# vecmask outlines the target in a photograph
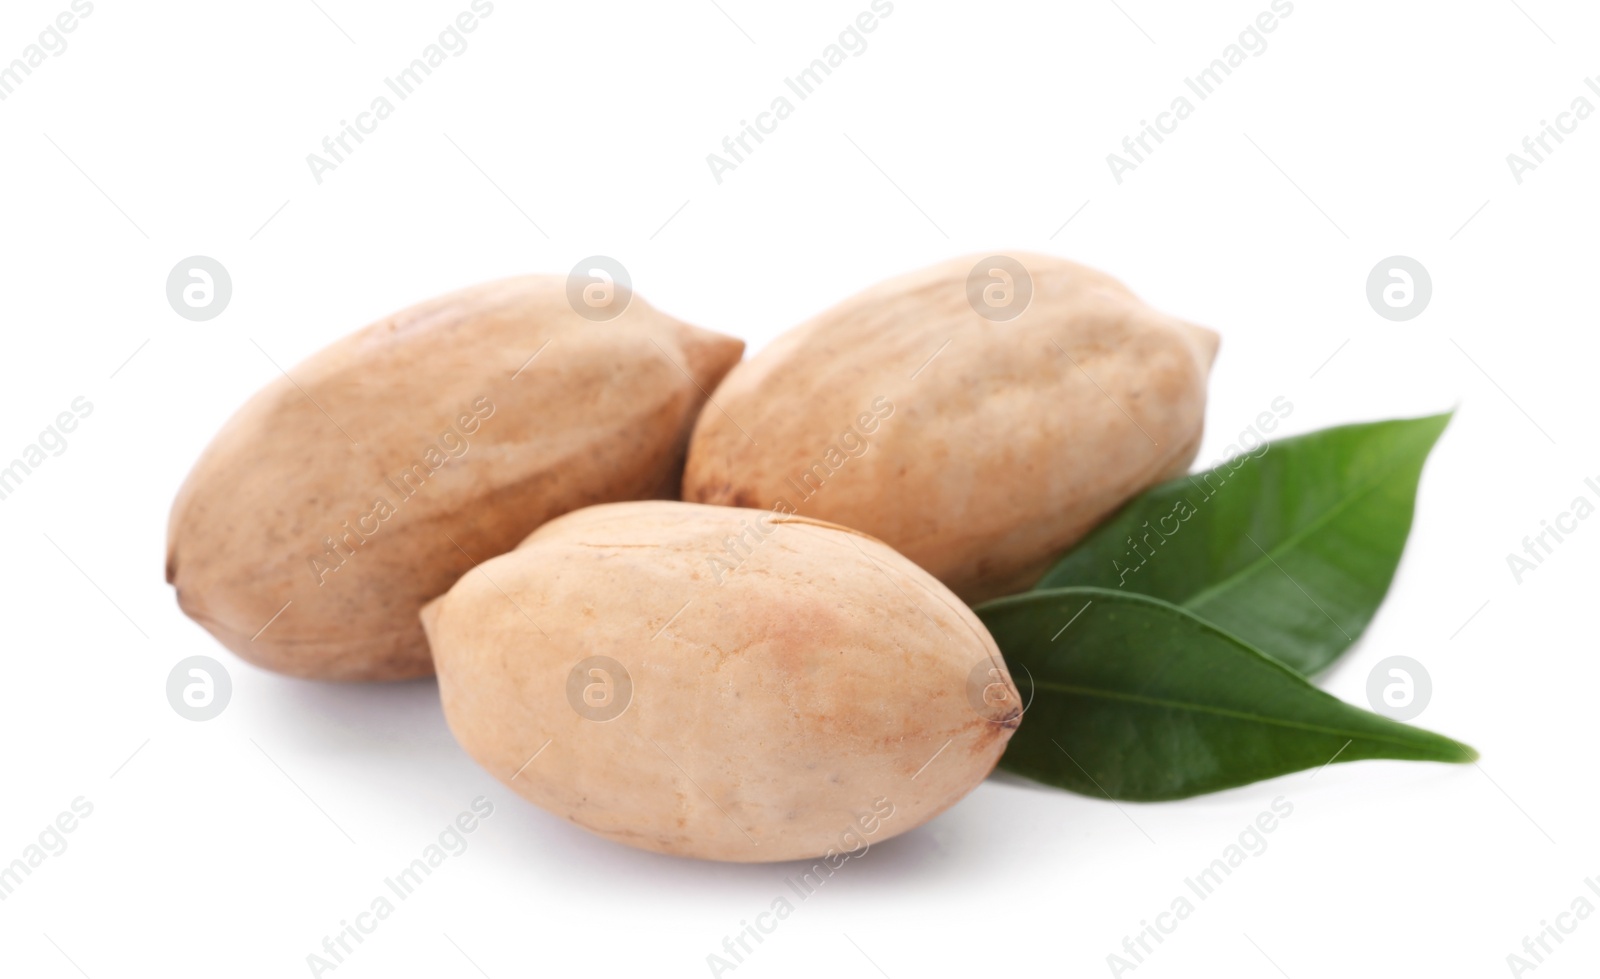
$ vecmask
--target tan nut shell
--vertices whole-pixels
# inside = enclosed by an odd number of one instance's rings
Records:
[[[683,500],[763,509],[785,504],[806,515],[856,528],[884,541],[938,577],[966,601],[975,602],[1029,588],[1059,554],[1136,492],[1187,470],[1201,440],[1207,376],[1218,344],[1217,334],[1150,309],[1115,279],[1069,261],[1012,252],[1031,278],[1032,302],[1014,319],[996,322],[979,315],[968,298],[968,280],[980,256],[958,259],[875,286],[786,333],[731,372],[712,397],[722,410],[703,413],[691,441],[683,486]],[[883,397],[893,412],[877,421],[858,422]]]
[[[449,726],[467,752],[497,778],[535,804],[607,839],[658,852],[738,862],[789,860],[855,850],[920,825],[966,795],[991,771],[1018,722],[1018,699],[995,644],[977,618],[935,579],[877,540],[831,524],[768,512],[667,502],[641,502],[592,507],[549,522],[513,552],[486,563],[423,611]],[[571,694],[568,674],[596,655],[616,660],[632,683],[631,700],[621,700],[622,678],[579,671]],[[593,679],[597,699],[625,710],[606,721],[579,716],[580,693]],[[1004,688],[988,703],[1010,707],[984,715],[983,684],[973,685],[973,673]]]
[[[743,342],[677,322],[634,296],[616,319],[592,323],[569,307],[564,277],[529,276],[485,284],[423,303],[368,326],[317,353],[253,396],[216,435],[176,496],[169,524],[167,570],[182,609],[241,657],[278,672],[323,679],[383,681],[433,672],[417,612],[477,562],[513,548],[532,530],[555,516],[592,503],[675,495],[688,431],[708,391],[742,354]],[[394,510],[386,519],[373,516],[381,498]],[[344,540],[329,557],[324,538]]]

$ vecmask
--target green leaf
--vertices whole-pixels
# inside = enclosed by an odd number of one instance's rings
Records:
[[[1028,706],[1001,761],[1002,767],[1030,778],[1087,795],[1145,801],[1182,798],[1337,762],[1377,758],[1461,762],[1476,760],[1476,751],[1451,739],[1348,705],[1312,686],[1305,678],[1236,637],[1182,609],[1158,599],[1109,589],[1069,588],[1012,595],[980,606],[976,611],[992,633]]]
[[[1447,415],[1344,426],[1277,441],[1207,471],[1176,479],[1144,493],[1088,536],[1053,567],[1035,587],[1096,586],[1140,592],[1182,606],[1310,676],[1328,666],[1360,636],[1373,617],[1394,576],[1412,521],[1416,491],[1424,460],[1451,416]]]

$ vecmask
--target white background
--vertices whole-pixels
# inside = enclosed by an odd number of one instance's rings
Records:
[[[1105,160],[1268,6],[1267,0],[899,3],[854,56],[719,186],[705,160],[868,6],[867,0],[497,4],[455,56],[319,186],[304,159],[456,18],[468,0],[97,3],[68,41],[0,105],[0,265],[5,305],[0,459],[10,460],[79,395],[95,406],[69,443],[0,504],[5,650],[0,667],[0,861],[10,862],[79,795],[95,810],[0,907],[0,971],[9,976],[289,976],[478,795],[495,802],[494,816],[335,972],[339,976],[710,975],[705,957],[781,894],[792,865],[714,865],[635,852],[591,837],[516,799],[454,746],[430,682],[341,687],[284,679],[243,664],[179,614],[162,574],[166,508],[195,456],[244,397],[288,367],[349,330],[438,292],[523,271],[565,274],[584,255],[616,255],[648,301],[682,319],[745,337],[752,347],[875,280],[955,255],[1019,247],[1070,257],[1115,273],[1156,306],[1221,331],[1201,465],[1209,464],[1278,395],[1295,404],[1286,431],[1461,407],[1425,471],[1415,530],[1391,596],[1367,635],[1324,685],[1357,704],[1379,659],[1409,654],[1432,672],[1434,699],[1418,722],[1479,747],[1480,767],[1362,761],[1177,804],[1122,806],[996,777],[934,823],[876,847],[802,904],[733,976],[1109,975],[1106,960],[1278,795],[1295,808],[1250,860],[1136,971],[1137,976],[1506,976],[1510,954],[1600,876],[1593,789],[1597,520],[1588,521],[1518,585],[1505,561],[1600,475],[1594,428],[1597,119],[1589,119],[1518,185],[1504,158],[1577,97],[1600,68],[1600,11],[1571,1],[1298,2],[1247,63],[1119,186]],[[192,654],[215,655],[233,674],[233,703],[213,722],[180,719],[163,693],[171,666]],[[207,324],[176,317],[163,292],[171,268],[199,253],[232,271],[232,305]],[[1364,297],[1368,271],[1398,253],[1431,270],[1432,304],[1409,323],[1380,319]],[[0,12],[0,64],[20,55],[68,0],[8,0]],[[1600,962],[1599,916],[1581,922],[1536,975],[1591,976]]]

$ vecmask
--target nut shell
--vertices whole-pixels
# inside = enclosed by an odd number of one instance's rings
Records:
[[[958,259],[880,284],[798,326],[731,371],[713,396],[721,410],[703,412],[691,441],[682,492],[686,501],[767,509],[779,505],[876,536],[937,576],[965,600],[973,603],[1030,588],[1060,554],[1132,495],[1187,470],[1202,438],[1207,376],[1219,342],[1215,333],[1155,311],[1111,277],[1066,260],[1015,252],[1015,296],[1032,291],[1021,312],[981,310],[984,285],[999,282],[978,256]]]
[[[707,392],[740,357],[743,342],[680,323],[631,295],[621,315],[601,324],[577,315],[567,301],[565,278],[532,276],[495,282],[435,299],[386,318],[323,349],[254,395],[216,435],[178,492],[169,523],[167,573],[183,610],[244,659],[279,672],[318,679],[383,680],[425,676],[433,670],[417,612],[477,562],[509,550],[540,524],[567,511],[602,502],[675,495],[688,432]]]
[[[1019,700],[994,642],[974,614],[932,577],[880,542],[848,529],[789,514],[668,502],[637,502],[593,507],[550,521],[514,551],[483,564],[423,611],[449,725],[466,752],[509,787],[543,808],[608,839],[662,853],[744,862],[836,856],[919,826],[971,791],[994,767],[1020,717]]]

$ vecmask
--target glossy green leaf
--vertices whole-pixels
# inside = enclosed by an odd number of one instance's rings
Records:
[[[1389,588],[1411,526],[1417,486],[1424,460],[1451,416],[1447,415],[1344,426],[1273,442],[1212,469],[1163,484],[1138,497],[1069,552],[1035,587],[1097,586],[1152,595],[1188,609],[1310,676],[1329,665],[1363,633]]]
[[[1338,762],[1375,758],[1467,762],[1478,757],[1471,747],[1346,704],[1312,686],[1303,676],[1221,629],[1174,605],[1141,595],[1099,588],[1069,588],[1013,595],[978,607],[977,612],[993,635],[1028,706],[1000,764],[1004,768],[1039,781],[1089,795],[1143,801],[1177,799]]]

